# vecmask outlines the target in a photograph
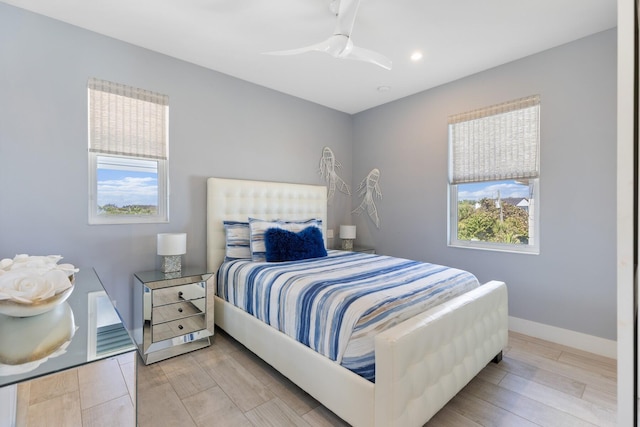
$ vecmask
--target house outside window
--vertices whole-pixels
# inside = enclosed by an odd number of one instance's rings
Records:
[[[536,95],[449,117],[449,222],[448,233],[450,246],[527,253],[539,253],[539,151],[539,132],[540,98]]]
[[[168,96],[116,83],[92,78],[88,82],[89,141],[89,224],[153,223],[168,222]]]

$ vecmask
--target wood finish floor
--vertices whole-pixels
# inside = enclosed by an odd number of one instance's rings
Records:
[[[137,363],[137,397],[138,423],[140,427],[181,426],[342,426],[347,425],[315,400],[223,332],[217,329],[213,343],[210,347],[147,366]],[[427,427],[450,426],[616,426],[616,361],[610,359],[512,332],[501,364],[491,363],[437,414],[427,423]],[[101,424],[96,417],[82,415],[82,424],[51,424],[37,420],[29,407],[28,426],[45,425],[102,425],[127,426],[110,419],[111,423]],[[101,389],[105,397],[113,395],[112,402],[123,398]],[[72,406],[69,399],[57,400],[56,405]],[[38,413],[50,415],[52,410]],[[31,384],[32,394],[36,388]]]
[[[135,422],[135,368],[137,353],[132,352],[119,356],[18,384],[17,393],[17,410],[16,427],[29,426],[74,427],[78,426],[107,427],[133,426]]]

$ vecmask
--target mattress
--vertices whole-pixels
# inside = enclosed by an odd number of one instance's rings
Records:
[[[479,286],[477,278],[471,273],[451,267],[380,255],[330,250],[327,257],[276,263],[234,260],[223,263],[218,273],[217,295],[266,323],[370,381],[375,381],[374,339],[375,335],[417,314]]]

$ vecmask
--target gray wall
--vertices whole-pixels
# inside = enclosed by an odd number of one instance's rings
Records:
[[[84,268],[94,267],[125,318],[130,316],[132,273],[159,267],[155,239],[158,232],[188,232],[188,247],[184,262],[188,265],[205,266],[205,179],[210,176],[324,184],[317,172],[322,148],[329,145],[344,165],[343,176],[350,181],[352,120],[350,116],[215,72],[0,3],[0,224],[0,258],[11,257],[18,253],[63,255],[66,261]],[[170,223],[141,225],[88,225],[87,94],[87,81],[92,76],[168,94],[170,99]],[[329,212],[329,227],[347,220],[351,199],[338,196]]]
[[[512,316],[611,339],[616,337],[615,214],[616,73],[616,32],[609,31],[355,115],[350,116],[0,3],[0,259],[20,253],[65,255],[65,260],[85,268],[94,266],[126,319],[130,314],[132,272],[156,268],[155,237],[158,232],[188,232],[187,265],[205,265],[205,178],[216,176],[322,184],[317,171],[322,146],[330,145],[343,165],[342,175],[354,190],[371,168],[380,168],[383,199],[378,204],[382,225],[378,231],[366,217],[349,216],[351,205],[361,201],[355,194],[352,200],[339,193],[329,211],[329,228],[351,222],[357,224],[359,243],[373,244],[380,253],[452,265],[470,270],[482,280],[499,279],[508,282]],[[541,255],[528,255],[490,252],[447,247],[447,119],[448,115],[536,93],[541,94]],[[90,76],[111,80],[167,94],[170,98],[170,218],[170,224],[88,226],[87,222],[88,196],[86,83]]]
[[[614,340],[616,336],[616,51],[616,31],[611,30],[358,114],[354,116],[353,181],[354,185],[374,167],[380,168],[383,198],[377,205],[382,222],[379,230],[365,217],[354,217],[360,239],[375,246],[380,253],[451,265],[470,270],[482,281],[499,278],[508,284],[511,316]],[[533,94],[541,94],[540,256],[447,247],[447,119],[450,115]]]

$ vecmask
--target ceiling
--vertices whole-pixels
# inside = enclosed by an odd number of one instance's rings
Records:
[[[329,0],[1,0],[6,3],[38,13],[124,41],[350,114],[362,111],[616,26],[617,17],[616,0],[361,0],[352,35],[354,45],[382,53],[394,62],[390,71],[366,62],[337,59],[318,51],[292,56],[274,56],[261,53],[302,47],[322,41],[332,34],[336,20],[329,7]],[[409,59],[413,51],[421,51],[424,57],[415,63]]]

